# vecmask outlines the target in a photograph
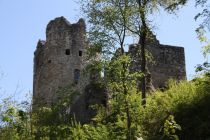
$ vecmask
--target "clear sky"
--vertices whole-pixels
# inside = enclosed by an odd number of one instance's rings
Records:
[[[67,18],[72,23],[76,22],[81,16],[79,9],[79,5],[75,2],[77,0],[0,0],[0,72],[4,74],[0,79],[0,96],[5,96],[13,94],[18,99],[22,99],[26,92],[32,91],[33,79],[33,57],[38,39],[45,39],[45,30],[48,22],[56,17],[63,16]],[[155,31],[160,43],[165,44],[179,46],[183,46],[185,49],[186,67],[188,79],[192,78],[195,74],[194,70],[196,65],[204,61],[201,51],[201,45],[196,37],[195,28],[198,26],[194,20],[194,17],[198,11],[194,7],[194,3],[189,3],[186,7],[182,8],[176,15],[167,15],[164,13],[160,13],[154,22],[157,28]]]

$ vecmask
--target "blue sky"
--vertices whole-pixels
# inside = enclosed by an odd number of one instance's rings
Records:
[[[45,29],[48,22],[56,17],[63,16],[67,18],[72,23],[76,22],[81,16],[79,9],[79,5],[72,0],[0,0],[0,20],[1,18],[0,27],[0,70],[4,75],[0,79],[0,96],[5,96],[13,94],[18,100],[23,98],[26,92],[32,91],[33,77],[33,54],[35,50],[38,39],[45,39]],[[194,3],[190,2],[187,6],[183,8],[175,15],[168,15],[164,13],[159,13],[155,19],[154,24],[156,27],[155,33],[162,44],[166,44],[178,46],[183,46],[185,49],[186,67],[188,79],[192,78],[195,74],[194,70],[196,65],[204,61],[203,57],[201,53],[200,43],[196,37],[195,28],[199,25],[194,20],[194,16],[198,11],[194,7]]]

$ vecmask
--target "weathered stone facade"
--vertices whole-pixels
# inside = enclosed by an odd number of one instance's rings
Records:
[[[149,85],[150,83],[151,81],[151,85],[155,88],[164,88],[167,83],[169,79],[182,80],[186,79],[185,58],[184,48],[183,47],[164,45],[159,43],[159,42],[156,38],[153,34],[149,41],[147,41],[146,50],[148,58],[147,59],[147,69],[148,73],[147,78],[150,81],[146,84]],[[131,54],[133,64],[131,70],[134,71],[140,70],[141,66],[140,67],[141,61],[139,56],[140,52],[138,52],[139,48],[140,47],[136,44],[132,44],[134,45],[130,45],[128,53]]]
[[[89,107],[92,105],[97,104],[101,104],[105,106],[108,99],[107,90],[104,84],[96,82],[99,77],[98,73],[87,75],[89,74],[83,74],[83,70],[89,62],[85,59],[87,46],[85,32],[85,23],[83,19],[80,19],[77,23],[73,24],[69,23],[64,17],[59,17],[49,22],[46,31],[46,41],[39,40],[34,55],[34,70],[33,93],[33,107],[37,106],[50,106],[58,101],[59,94],[57,91],[68,86],[71,86],[80,93],[73,103],[68,109],[70,109],[70,114],[74,114],[77,120],[83,123],[90,121],[90,119],[96,112]],[[180,47],[170,46],[161,44],[155,38],[149,41],[146,48],[152,55],[154,63],[150,62],[147,65],[148,71],[151,77],[151,84],[156,88],[163,87],[170,78],[181,80],[186,78],[184,52],[184,48]],[[132,57],[133,63],[131,70],[135,71],[140,70],[140,63],[141,61],[138,55],[139,45],[131,45],[129,48],[129,52]]]
[[[84,69],[89,63],[86,59],[86,52],[88,45],[86,42],[85,29],[85,23],[83,19],[80,19],[76,24],[71,24],[63,17],[59,17],[49,22],[47,26],[46,33],[46,41],[39,40],[37,46],[36,50],[34,54],[34,70],[33,93],[33,110],[36,110],[37,108],[46,106],[49,107],[58,103],[61,98],[69,98],[73,96],[71,103],[71,105],[66,107],[66,111],[71,115],[75,116],[76,120],[82,123],[89,122],[92,117],[96,114],[96,111],[91,108],[91,105],[97,104],[101,104],[106,105],[107,97],[106,87],[102,86],[98,83],[95,83],[97,74],[92,73],[90,74],[85,73]],[[62,95],[67,94],[69,95]]]
[[[59,17],[49,22],[47,26],[46,33],[46,41],[38,41],[37,48],[34,54],[34,74],[33,95],[34,103],[38,102],[39,105],[42,101],[43,104],[51,105],[55,101],[57,96],[56,91],[60,88],[73,84],[77,89],[81,91],[89,81],[81,74],[84,67],[86,63],[84,61],[86,43],[85,40],[85,23],[83,19],[81,19],[75,24],[71,24],[63,17]]]

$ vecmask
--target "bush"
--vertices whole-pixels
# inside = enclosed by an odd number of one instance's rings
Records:
[[[189,82],[185,81],[180,82],[170,81],[167,91],[158,91],[148,96],[146,108],[141,107],[141,98],[134,87],[130,87],[129,94],[126,95],[122,94],[115,95],[109,102],[109,109],[107,115],[107,109],[98,106],[98,115],[93,120],[91,124],[85,124],[83,125],[71,119],[67,119],[63,120],[66,116],[60,112],[58,108],[42,108],[38,114],[34,114],[32,118],[29,111],[20,108],[20,106],[12,106],[11,104],[5,103],[1,105],[1,120],[2,124],[0,128],[0,139],[5,140],[37,139],[44,140],[52,139],[81,140],[124,140],[129,138],[131,140],[141,139],[150,140],[166,140],[170,139],[193,140],[201,140],[210,138],[210,108],[209,110],[210,102],[210,76],[206,74],[203,76],[195,79]],[[126,110],[129,106],[129,111],[131,123],[130,130],[127,129],[127,120]],[[125,106],[121,99],[125,99],[129,103]],[[40,125],[34,125],[37,121]]]

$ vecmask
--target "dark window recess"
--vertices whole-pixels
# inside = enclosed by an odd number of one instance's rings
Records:
[[[70,49],[66,49],[65,53],[67,54],[65,55],[70,55]]]
[[[79,51],[79,56],[82,56],[82,51]]]
[[[48,63],[51,63],[51,60],[48,60]]]
[[[76,85],[79,81],[80,77],[80,70],[76,69],[74,71],[74,79]]]

